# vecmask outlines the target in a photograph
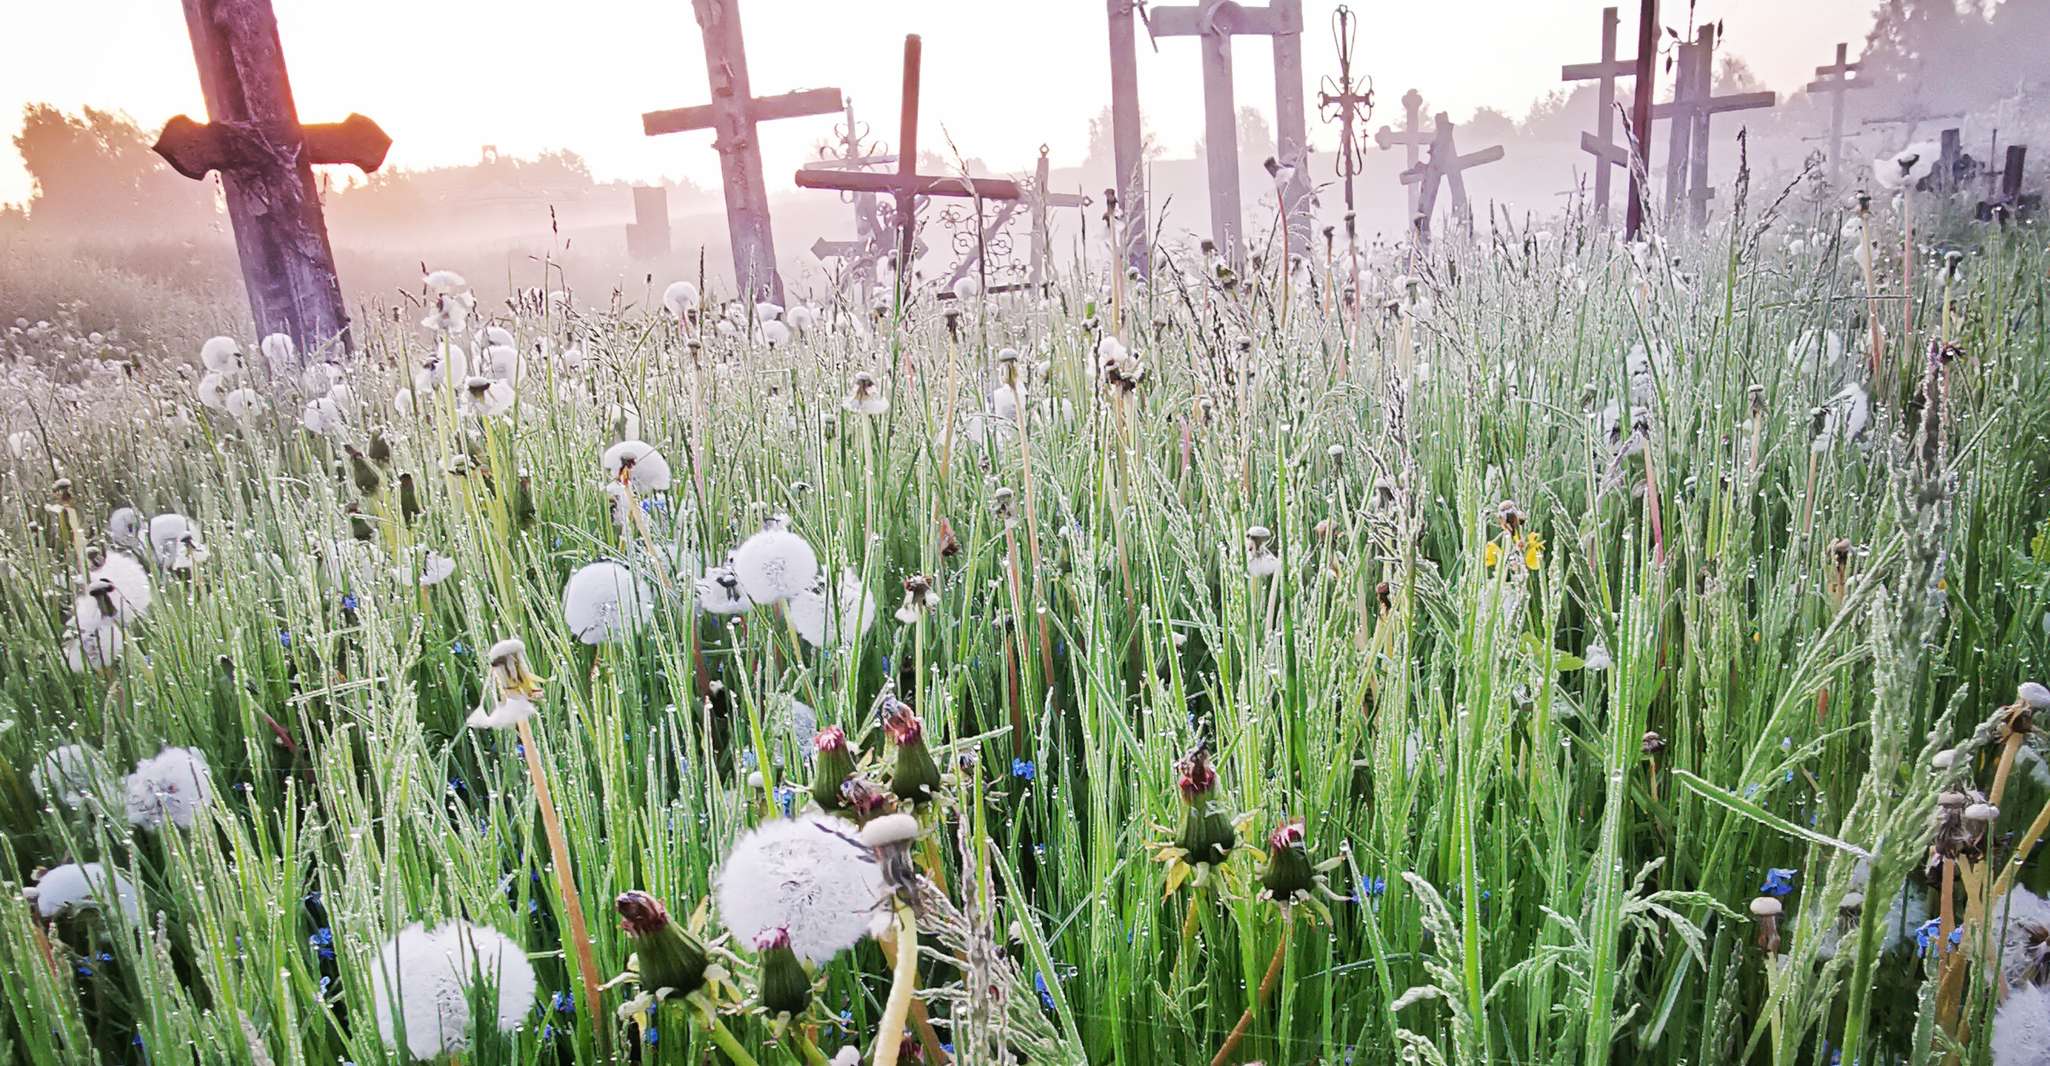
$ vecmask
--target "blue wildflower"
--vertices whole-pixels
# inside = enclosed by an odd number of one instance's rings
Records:
[[[1014,758],[1011,765],[1011,773],[1013,777],[1029,782],[1036,780],[1036,765],[1032,761],[1020,758]]]
[[[1359,883],[1359,899],[1378,898],[1385,894],[1387,887],[1387,880],[1383,877],[1362,877]]]
[[[315,948],[318,958],[324,961],[332,960],[336,957],[333,945],[333,935],[330,927],[320,927],[308,939],[309,945]]]
[[[557,991],[552,994],[550,1002],[550,1009],[560,1014],[574,1014],[576,1009],[576,1003],[574,994],[566,991]]]
[[[278,629],[278,637],[281,647],[289,649],[292,645],[292,635],[290,631],[285,629]]]
[[[643,1038],[646,1045],[653,1046],[657,1044],[659,1040],[659,1032],[656,1027],[650,1026],[644,1030]]]
[[[1043,972],[1036,971],[1034,978],[1035,987],[1043,1006],[1046,1010],[1051,1011],[1055,1009],[1055,1002],[1052,996]]]
[[[774,791],[776,804],[781,811],[785,819],[794,818],[794,814],[797,797],[797,791],[792,785],[778,785]]]
[[[1787,896],[1794,891],[1793,879],[1797,876],[1798,871],[1791,868],[1769,868],[1764,882],[1760,889],[1761,894],[1777,897]]]
[[[1930,948],[1940,938],[1941,919],[1932,918],[1918,926],[1915,932],[1918,956],[1925,956]],[[1948,939],[1951,947],[1955,948],[1961,945],[1963,932],[1961,925],[1953,929]]]
[[[344,594],[341,599],[340,604],[341,608],[347,612],[355,612],[359,606],[359,599],[353,594]]]

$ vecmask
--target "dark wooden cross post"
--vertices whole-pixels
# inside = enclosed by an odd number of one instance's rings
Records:
[[[913,274],[912,265],[916,259],[917,197],[950,196],[987,200],[1018,201],[1025,195],[1018,183],[1003,179],[920,175],[916,173],[918,107],[922,45],[918,35],[907,35],[904,46],[902,99],[896,173],[848,172],[806,169],[796,172],[796,184],[802,188],[889,194],[894,199],[897,234],[897,274],[901,297]]]
[[[1326,75],[1319,94],[1320,109],[1326,121],[1335,122],[1340,126],[1340,139],[1337,152],[1336,169],[1343,182],[1345,207],[1348,215],[1355,210],[1354,180],[1363,168],[1361,145],[1375,99],[1370,80],[1363,86],[1355,83],[1352,74],[1352,51],[1357,37],[1350,9],[1341,3],[1334,12],[1333,31],[1338,50],[1339,76],[1335,82]],[[1356,121],[1361,130],[1355,135]]]
[[[1631,153],[1613,140],[1617,79],[1634,76],[1638,65],[1634,59],[1618,59],[1616,54],[1619,26],[1619,10],[1612,6],[1602,11],[1602,54],[1598,62],[1562,66],[1562,80],[1569,82],[1593,80],[1598,82],[1598,108],[1595,133],[1581,133],[1581,148],[1595,158],[1593,218],[1598,229],[1608,226],[1612,166],[1624,168],[1627,180]]]
[[[1198,5],[1156,8],[1149,13],[1148,28],[1154,37],[1196,37],[1201,39],[1205,113],[1205,147],[1213,238],[1226,261],[1236,265],[1242,261],[1244,240],[1230,40],[1235,36],[1267,36],[1273,39],[1277,114],[1277,160],[1293,170],[1287,187],[1277,191],[1287,225],[1289,253],[1307,253],[1309,246],[1308,188],[1300,42],[1301,0],[1274,0],[1266,7],[1250,8],[1232,0],[1204,0]]]
[[[1419,245],[1428,245],[1431,223],[1441,182],[1450,190],[1452,217],[1470,231],[1472,224],[1471,209],[1462,174],[1466,169],[1504,159],[1505,149],[1496,145],[1465,155],[1459,153],[1454,141],[1454,125],[1445,112],[1436,115],[1436,131],[1427,161],[1420,167],[1402,173],[1401,182],[1419,185],[1418,206],[1413,225]]]
[[[700,26],[712,99],[707,105],[646,113],[642,115],[644,134],[651,136],[702,129],[715,130],[715,147],[721,158],[722,182],[738,291],[751,297],[765,297],[779,304],[785,299],[775,257],[767,197],[756,127],[762,121],[832,113],[842,108],[841,93],[837,88],[811,89],[758,99],[751,94],[738,0],[692,0],[695,17]]]
[[[354,164],[367,173],[380,167],[392,142],[373,121],[355,113],[337,124],[301,126],[294,101],[270,0],[184,0],[186,19],[210,122],[202,124],[182,115],[169,120],[154,148],[178,173],[197,181],[219,170],[257,333],[290,335],[301,358],[312,358],[333,346],[352,351],[349,324],[312,168],[316,164]]]
[[[1111,76],[1113,161],[1116,172],[1113,186],[1117,195],[1117,215],[1110,224],[1123,230],[1113,236],[1115,243],[1122,249],[1124,262],[1145,277],[1150,273],[1144,176],[1143,135],[1138,99],[1134,13],[1138,0],[1107,0]]]
[[[1422,98],[1419,92],[1413,88],[1405,93],[1401,100],[1405,110],[1405,123],[1403,131],[1398,133],[1384,125],[1375,135],[1376,144],[1385,151],[1400,144],[1406,148],[1405,174],[1418,169],[1421,148],[1432,143],[1434,134],[1422,128],[1421,118]],[[1407,187],[1408,210],[1413,219],[1417,211],[1420,186],[1414,183],[1404,182]]]
[[[1658,0],[1640,0],[1640,16],[1630,124],[1627,135],[1634,154],[1629,173],[1629,199],[1626,224],[1626,239],[1637,239],[1644,218],[1646,193],[1650,164],[1650,134],[1652,121],[1653,91],[1658,40]]]
[[[1700,26],[1695,42],[1681,46],[1675,101],[1654,107],[1654,116],[1673,119],[1673,138],[1677,149],[1668,158],[1668,212],[1676,212],[1682,199],[1688,204],[1690,225],[1698,229],[1706,224],[1708,202],[1715,195],[1708,181],[1711,140],[1710,120],[1716,114],[1775,106],[1777,94],[1765,91],[1716,96],[1713,92],[1713,55],[1718,41],[1714,24]]]
[[[1817,79],[1807,84],[1806,89],[1810,94],[1827,93],[1831,95],[1831,120],[1829,136],[1829,173],[1831,186],[1835,187],[1840,181],[1843,130],[1845,113],[1845,94],[1849,91],[1869,87],[1871,82],[1860,79],[1854,79],[1850,76],[1861,69],[1862,63],[1848,60],[1848,43],[1839,42],[1836,46],[1835,64],[1815,67]]]

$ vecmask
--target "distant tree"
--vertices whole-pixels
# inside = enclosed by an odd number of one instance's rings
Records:
[[[1093,172],[1107,173],[1114,167],[1113,118],[1110,107],[1104,107],[1090,120],[1087,154],[1083,163],[1084,168]],[[1151,161],[1161,157],[1163,150],[1154,134],[1141,123],[1141,160]]]
[[[87,107],[80,116],[67,115],[48,103],[31,103],[24,108],[22,130],[12,139],[33,182],[27,212],[35,224],[77,230],[145,229],[152,234],[188,235],[214,225],[219,220],[212,183],[191,182],[171,169],[149,149],[154,140],[125,115]]]

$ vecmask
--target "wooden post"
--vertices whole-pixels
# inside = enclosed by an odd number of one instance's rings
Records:
[[[1649,150],[1658,39],[1658,0],[1640,0],[1640,19],[1638,29],[1638,45],[1633,76],[1633,95],[1630,128],[1628,132],[1633,157],[1629,174],[1629,199],[1626,221],[1626,239],[1637,240],[1644,220],[1646,191],[1650,170]]]
[[[635,187],[632,192],[636,220],[626,227],[627,252],[630,258],[641,260],[656,259],[667,255],[671,249],[671,228],[668,212],[666,188],[658,187]]]
[[[1111,75],[1113,153],[1119,218],[1111,223],[1122,228],[1115,238],[1116,246],[1122,249],[1124,262],[1145,277],[1150,275],[1142,130],[1137,89],[1136,48],[1133,21],[1136,0],[1107,0]]]
[[[312,165],[350,163],[369,173],[379,168],[392,142],[372,120],[352,113],[343,123],[301,127],[270,0],[183,0],[186,20],[210,122],[202,124],[182,115],[170,120],[154,148],[177,172],[196,180],[218,169],[257,333],[290,335],[301,359],[317,359],[335,350],[354,351]]]
[[[1609,222],[1612,165],[1624,168],[1627,176],[1631,158],[1628,150],[1617,146],[1613,139],[1617,79],[1634,76],[1638,64],[1633,60],[1619,60],[1616,55],[1620,22],[1618,9],[1612,6],[1602,11],[1602,59],[1593,63],[1567,65],[1562,68],[1562,80],[1570,82],[1592,80],[1598,82],[1598,104],[1595,133],[1582,133],[1581,147],[1596,158],[1593,189],[1593,218],[1597,228],[1605,228]]]
[[[1434,135],[1421,127],[1422,96],[1414,87],[1405,92],[1401,101],[1405,108],[1404,130],[1398,134],[1385,125],[1375,134],[1376,144],[1385,151],[1399,144],[1405,147],[1407,157],[1403,174],[1418,170],[1421,148],[1432,143]],[[1419,184],[1403,182],[1408,187],[1407,196],[1408,208],[1413,222],[1418,211],[1421,188]]]
[[[1668,212],[1675,218],[1682,202],[1688,207],[1689,224],[1698,229],[1706,224],[1708,202],[1715,196],[1708,181],[1712,118],[1715,114],[1775,106],[1777,94],[1765,91],[1716,96],[1713,92],[1713,58],[1717,36],[1713,25],[1703,25],[1693,43],[1681,45],[1676,74],[1676,100],[1653,107],[1653,116],[1671,118],[1674,149],[1668,159]]]
[[[713,102],[707,105],[643,114],[644,133],[650,136],[708,128],[715,131],[715,148],[720,155],[722,183],[738,291],[746,296],[784,302],[782,283],[777,269],[767,196],[755,125],[761,121],[831,113],[842,108],[841,94],[837,88],[809,90],[763,98],[753,97],[748,74],[738,0],[693,0],[694,13],[700,29]]]
[[[1313,224],[1307,140],[1301,36],[1301,0],[1270,0],[1270,10],[1277,12],[1281,23],[1271,34],[1276,91],[1277,162],[1289,169],[1287,183],[1276,191],[1285,231],[1284,270],[1294,256],[1310,256]]]
[[[1831,96],[1831,120],[1829,136],[1829,180],[1833,188],[1840,184],[1843,130],[1845,114],[1845,92],[1869,87],[1871,83],[1864,80],[1852,80],[1851,75],[1862,68],[1861,62],[1848,61],[1848,43],[1839,42],[1836,47],[1834,64],[1815,67],[1818,79],[1807,84],[1806,89],[1810,94],[1827,93]]]
[[[1471,233],[1472,221],[1470,202],[1464,184],[1463,171],[1504,158],[1505,150],[1499,144],[1462,156],[1454,142],[1454,125],[1446,113],[1441,112],[1435,117],[1436,129],[1428,160],[1421,168],[1403,172],[1401,182],[1419,186],[1418,210],[1413,222],[1418,245],[1428,246],[1431,222],[1441,180],[1450,192],[1453,219]]]

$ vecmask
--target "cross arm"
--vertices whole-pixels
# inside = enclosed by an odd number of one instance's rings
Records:
[[[1862,61],[1851,61],[1840,64],[1818,65],[1815,69],[1816,75],[1825,77],[1835,74],[1846,74],[1862,70]]]
[[[1778,103],[1777,93],[1772,91],[1761,91],[1710,98],[1707,102],[1707,110],[1711,113],[1718,113],[1772,107]]]
[[[1597,138],[1593,134],[1583,131],[1580,136],[1580,146],[1582,150],[1594,156],[1601,162],[1621,166],[1628,166],[1631,154],[1622,146]]]
[[[274,152],[255,124],[229,121],[201,123],[181,114],[169,120],[152,149],[181,175],[197,181],[213,170],[231,171],[258,165]],[[353,165],[367,173],[379,169],[393,141],[371,118],[353,113],[341,122],[302,126],[300,131],[311,163],[322,165]]]
[[[1636,72],[1635,59],[1604,62],[1595,62],[1563,65],[1561,79],[1567,81],[1597,80],[1611,78],[1632,77]]]
[[[1839,77],[1837,78],[1823,78],[1812,81],[1805,86],[1805,90],[1810,93],[1853,90],[1871,87],[1874,83],[1868,80],[1855,80]]]
[[[1014,200],[1024,198],[1024,193],[1018,183],[1005,179],[915,175],[903,176],[889,173],[798,170],[794,182],[801,188],[892,194],[908,190],[911,195],[973,197],[991,200]]]
[[[746,111],[752,121],[764,121],[838,112],[844,108],[839,88],[820,88],[755,98],[747,102]],[[642,117],[644,133],[650,136],[712,128],[716,121],[715,105],[708,104],[644,113]]]
[[[1249,8],[1233,0],[1214,3],[1151,9],[1147,14],[1146,24],[1152,37],[1200,36],[1216,33],[1232,36],[1246,35],[1277,36],[1300,33],[1302,28],[1300,5],[1276,1],[1265,7]]]
[[[1375,143],[1384,150],[1399,145],[1415,144],[1424,145],[1432,144],[1435,134],[1422,130],[1407,132],[1397,132],[1384,125],[1374,135]]]

